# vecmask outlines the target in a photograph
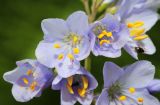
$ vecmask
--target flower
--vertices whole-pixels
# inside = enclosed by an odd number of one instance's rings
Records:
[[[83,105],[90,105],[93,99],[93,91],[97,86],[98,84],[95,78],[86,70],[82,67],[81,66],[80,70],[79,70],[73,75],[67,78],[64,78],[60,76],[58,76],[53,80],[52,87],[55,90],[61,90],[61,105],[74,105],[77,101],[81,103]]]
[[[51,69],[49,69],[46,67],[42,65],[35,60],[31,60],[27,59],[27,60],[18,61],[17,64],[18,67],[16,68],[12,71],[6,72],[3,77],[5,81],[9,82],[9,83],[13,84],[12,91],[12,93],[15,99],[20,102],[26,102],[30,100],[35,97],[39,97],[41,94],[43,89],[51,85],[51,83],[53,79],[53,75]]]
[[[154,97],[150,95],[147,89],[148,84],[153,80],[155,71],[155,67],[148,61],[139,61],[137,62],[124,68],[121,68],[115,64],[111,62],[106,62],[104,66],[103,72],[104,82],[104,88],[98,99],[96,103],[96,105],[112,105],[110,104],[117,105],[160,105],[160,102]]]
[[[80,63],[78,62],[86,58],[87,58],[90,53],[90,40],[88,36],[88,28],[89,30],[88,18],[87,16],[84,12],[80,11],[79,11],[72,14],[68,17],[66,21],[65,21],[61,19],[46,19],[42,21],[42,29],[44,33],[44,40],[40,42],[36,50],[36,56],[39,62],[50,68],[52,68],[56,67],[58,74],[62,76],[63,77],[67,77],[73,74],[80,68]]]
[[[159,79],[155,79],[151,81],[147,88],[148,88],[149,92],[153,93],[158,92],[160,92],[160,80]]]
[[[92,51],[95,56],[101,55],[107,57],[115,58],[120,56],[121,54],[121,48],[125,45],[129,38],[129,32],[127,28],[124,24],[121,24],[115,16],[108,14],[102,19],[103,20],[97,21],[93,24],[91,29],[90,31],[91,43]]]
[[[150,5],[149,0],[122,0],[117,4],[118,10],[115,16],[118,16],[120,21],[126,24],[130,31],[130,39],[126,45],[125,44],[124,48],[130,55],[136,59],[138,59],[138,54],[141,53],[147,54],[151,55],[155,53],[156,49],[153,43],[149,37],[146,33],[148,31],[154,26],[158,19],[158,14],[154,11],[153,10],[152,6]]]

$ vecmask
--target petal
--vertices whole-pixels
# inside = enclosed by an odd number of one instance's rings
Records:
[[[65,86],[62,86],[61,91],[61,105],[74,105],[76,102],[76,98],[74,97],[75,96],[70,94]]]
[[[21,102],[26,102],[30,100],[35,97],[37,97],[35,96],[39,94],[38,93],[42,90],[40,89],[33,92],[30,90],[26,88],[21,87],[17,85],[13,85],[12,92],[13,95],[16,100],[16,101]]]
[[[91,41],[90,43],[89,38],[85,37],[83,37],[82,41],[79,46],[79,50],[80,50],[79,54],[76,55],[76,59],[79,61],[80,61],[88,57],[90,53],[91,49]]]
[[[152,63],[148,61],[137,61],[137,62],[125,68],[125,74],[119,79],[119,83],[121,84],[124,89],[127,89],[131,87],[138,88],[143,88],[147,86],[152,79],[153,81],[155,70],[155,69],[154,65],[150,64]]]
[[[124,47],[125,51],[129,54],[134,58],[138,60],[138,55],[135,49],[136,46],[137,48],[137,43],[136,45],[135,41],[132,40],[128,41],[128,42]]]
[[[134,95],[131,94],[126,91],[127,92],[124,92],[125,95],[131,98],[132,98],[133,101],[137,102],[138,105],[137,99],[139,98],[143,98],[143,105],[160,105],[160,102],[157,100],[159,99],[157,99],[151,95],[149,93],[145,88],[145,90],[143,89],[144,90],[139,90],[135,93],[134,94]]]
[[[80,35],[84,35],[82,36],[87,35],[89,34],[86,34],[86,32],[88,29],[89,28],[88,17],[85,13],[86,12],[78,11],[76,12],[75,12],[69,16],[67,20],[65,21],[67,21],[67,25],[69,26],[70,31],[76,33]]]
[[[145,11],[140,13],[131,15],[129,18],[128,17],[126,21],[127,23],[130,22],[143,21],[144,23],[144,24],[143,28],[147,31],[151,29],[155,24],[158,20],[158,14],[156,12],[149,10],[145,10]]]
[[[78,101],[81,105],[91,105],[93,98],[93,92],[90,92],[86,93],[86,94],[85,98],[77,97],[76,97]]]
[[[156,79],[155,79],[151,81],[147,87],[148,91],[152,93],[156,92],[160,92],[160,80]]]
[[[44,40],[48,41],[52,41],[60,39],[62,39],[64,35],[65,35],[70,32],[69,31],[69,30],[67,25],[65,21],[61,19],[44,19],[41,24],[42,29],[44,33]]]
[[[118,66],[115,64],[111,62],[106,62],[104,65],[103,71],[104,85],[105,88],[108,88],[114,83],[122,76],[124,72],[123,69],[122,69]]]
[[[144,49],[144,53],[147,54],[151,55],[155,53],[156,51],[156,49],[151,39],[149,38],[147,38],[143,40],[138,44]]]
[[[58,75],[58,76],[55,77],[52,83],[52,89],[55,90],[60,90],[62,85],[62,80],[63,78],[62,77]]]
[[[54,65],[58,62],[56,62],[57,60],[57,56],[60,54],[64,53],[66,50],[65,51],[66,47],[62,45],[64,45],[64,44],[60,42],[49,43],[44,41],[41,41],[36,49],[35,53],[38,61],[44,65],[50,68],[52,68],[56,66]],[[61,45],[63,47],[61,48],[56,49],[58,48],[54,48],[54,44],[58,44],[57,43]]]
[[[103,90],[96,102],[96,105],[110,105],[109,99],[108,96],[108,92],[105,90]]]
[[[55,65],[57,71],[60,76],[65,78],[70,77],[70,76],[75,74],[80,68],[80,62],[76,60],[71,60],[67,57],[65,57],[63,61],[64,62],[62,62],[58,64],[56,64],[56,67]]]

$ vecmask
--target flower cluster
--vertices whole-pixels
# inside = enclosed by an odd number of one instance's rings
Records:
[[[156,49],[152,41],[146,33],[148,31],[153,27],[158,20],[159,16],[157,12],[158,5],[160,5],[160,0],[107,0],[100,3],[102,5],[107,3],[113,5],[105,15],[100,19],[94,21],[90,21],[90,15],[82,11],[78,11],[73,13],[65,20],[54,18],[44,19],[41,24],[44,35],[43,40],[38,45],[35,52],[36,60],[27,59],[17,62],[17,68],[4,74],[4,80],[12,84],[13,84],[12,93],[15,99],[20,102],[25,102],[30,100],[35,97],[39,97],[44,89],[51,86],[53,90],[61,90],[61,105],[74,105],[77,101],[83,105],[90,105],[95,98],[96,102],[95,105],[160,105],[160,102],[149,93],[152,92],[160,92],[160,80],[154,79],[155,67],[148,61],[143,60],[122,68],[111,62],[105,62],[103,70],[104,86],[101,93],[96,97],[94,94],[94,89],[96,89],[98,85],[96,78],[84,67],[79,62],[88,58],[91,52],[96,56],[102,56],[112,58],[116,58],[121,56],[121,49],[125,49],[132,57],[138,60],[138,54],[155,54]]]

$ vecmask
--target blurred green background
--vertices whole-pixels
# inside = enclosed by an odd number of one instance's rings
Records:
[[[50,89],[46,89],[43,94],[40,98],[36,98],[26,103],[20,103],[15,101],[11,93],[11,89],[12,85],[5,82],[2,77],[4,73],[16,67],[15,63],[16,61],[28,58],[35,58],[34,52],[36,47],[39,42],[43,38],[43,34],[40,25],[42,20],[46,18],[66,18],[71,13],[77,10],[83,10],[83,6],[79,0],[0,0],[0,105],[60,105],[60,96],[59,91],[53,91]],[[102,57],[92,57],[92,73],[97,79],[99,83],[99,87],[95,90],[100,92],[103,85],[102,72],[103,65],[105,61],[112,61],[116,63],[121,66],[124,66],[132,63],[136,61],[124,51],[121,57],[116,59],[110,59]],[[156,73],[156,78],[160,78],[160,48],[159,46],[160,42],[158,38],[160,38],[160,32],[160,20],[148,34],[150,35],[157,48],[157,52],[153,56],[143,55],[140,56],[140,59],[145,59],[151,61],[155,65],[157,70]],[[155,94],[160,100],[160,93]]]

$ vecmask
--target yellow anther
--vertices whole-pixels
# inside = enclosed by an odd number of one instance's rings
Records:
[[[71,86],[67,83],[66,86],[70,94],[74,94],[74,92]]]
[[[130,89],[129,87],[129,91],[131,94],[135,93],[136,89],[135,91],[135,88],[131,87]]]
[[[68,78],[67,79],[68,85],[72,86],[73,81],[73,77],[72,76]]]
[[[54,48],[60,48],[62,47],[58,44],[54,44]]]
[[[81,97],[85,97],[86,91],[86,89],[80,89],[79,87],[78,92],[78,93]]]
[[[74,60],[74,56],[71,54],[69,54],[67,55],[70,60]]]
[[[126,100],[126,96],[120,96],[119,99],[121,101],[125,101]]]
[[[136,21],[134,24],[134,28],[138,28],[143,26],[144,24],[144,22],[142,21]]]
[[[76,43],[78,42],[78,37],[77,36],[73,36],[73,42]]]
[[[145,29],[134,29],[130,31],[130,35],[133,36],[138,36],[142,35],[145,31]]]
[[[73,50],[74,54],[78,54],[80,52],[79,49],[80,48],[74,48]]]
[[[99,44],[101,45],[101,46],[105,43],[109,44],[110,42],[110,40],[101,40]]]
[[[112,37],[112,32],[107,32],[106,36],[108,37]]]
[[[138,102],[143,103],[144,99],[140,97],[139,99],[138,97]]]
[[[63,54],[59,54],[58,56],[58,60],[59,60],[63,59],[64,55]]]
[[[88,81],[87,77],[83,76],[82,76],[83,88],[86,89],[88,88]]]
[[[29,75],[33,74],[33,71],[32,70],[28,70],[27,73],[27,75]]]
[[[24,78],[22,79],[25,84],[27,85],[29,82],[27,78]]]
[[[37,86],[37,82],[35,81],[31,83],[33,84],[30,85],[30,89],[33,91],[34,91],[36,86]]]
[[[98,35],[99,40],[100,39],[104,37],[106,35],[102,33]]]
[[[127,26],[129,28],[133,28],[134,24],[132,23],[128,23]]]
[[[137,41],[138,41],[148,38],[148,35],[141,35],[143,36],[138,36],[133,39]]]

